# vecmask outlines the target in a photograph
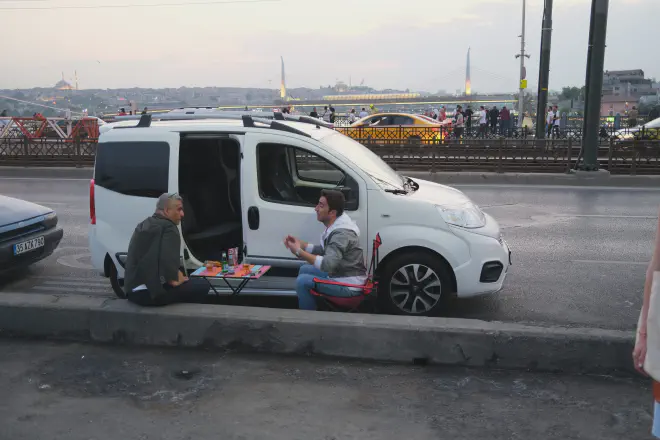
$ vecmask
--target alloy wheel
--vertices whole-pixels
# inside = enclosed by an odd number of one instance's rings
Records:
[[[442,292],[442,285],[439,277],[437,273],[427,266],[420,264],[408,264],[395,271],[390,281],[390,295],[393,303],[402,311],[408,314],[423,314],[429,312],[440,301]]]

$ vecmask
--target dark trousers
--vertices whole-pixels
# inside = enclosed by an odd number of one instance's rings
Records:
[[[208,293],[210,289],[208,281],[201,279],[191,279],[176,287],[173,287],[168,284],[164,285],[166,292],[153,299],[147,289],[134,292],[130,292],[127,296],[128,300],[136,304],[143,306],[162,306],[177,303],[205,303],[208,299]]]

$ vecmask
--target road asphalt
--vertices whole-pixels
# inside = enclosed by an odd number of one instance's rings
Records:
[[[0,339],[0,412],[1,438],[40,440],[138,440],[159,439],[331,440],[348,439],[373,440],[484,439],[500,440],[557,439],[610,440],[650,438],[652,398],[648,381],[632,378],[576,376],[433,367],[393,365],[319,359],[195,351],[115,347]]]
[[[503,291],[496,295],[460,301],[447,316],[547,325],[590,327],[629,330],[635,327],[641,301],[645,270],[649,259],[660,196],[659,188],[637,188],[475,184],[456,185],[500,222],[505,238],[512,248],[514,264],[506,281]],[[108,281],[98,276],[91,268],[87,247],[88,203],[88,181],[82,169],[70,173],[54,170],[52,177],[20,177],[32,175],[27,172],[0,173],[0,193],[40,203],[55,209],[66,234],[55,255],[11,277],[0,280],[0,290],[14,292],[62,293],[112,296]],[[242,302],[285,307],[295,307],[295,300],[257,300],[247,299]]]

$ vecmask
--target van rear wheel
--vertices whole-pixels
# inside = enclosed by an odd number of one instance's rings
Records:
[[[451,303],[453,284],[451,274],[445,263],[428,253],[422,252],[409,252],[396,256],[385,264],[379,280],[379,299],[383,308],[389,313],[393,314],[413,316],[435,316],[446,312]]]
[[[118,280],[118,273],[116,268],[114,264],[110,264],[110,277],[109,275],[111,285],[114,292],[120,299],[125,299],[126,297],[125,293],[123,289],[123,280]]]

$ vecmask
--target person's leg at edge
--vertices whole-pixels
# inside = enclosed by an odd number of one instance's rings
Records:
[[[166,292],[153,299],[146,290],[135,292],[131,292],[128,296],[129,301],[142,306],[163,306],[178,303],[203,303],[207,301],[210,287],[207,281],[202,279],[191,279],[177,287],[165,286]]]
[[[660,439],[660,403],[656,401],[654,401],[654,411],[652,428],[651,433],[654,438],[656,438]]]
[[[296,280],[296,291],[300,310],[316,310],[317,308],[316,300],[310,291],[314,286],[313,278],[328,278],[328,274],[323,272],[312,265],[306,264],[300,267],[299,275]]]

